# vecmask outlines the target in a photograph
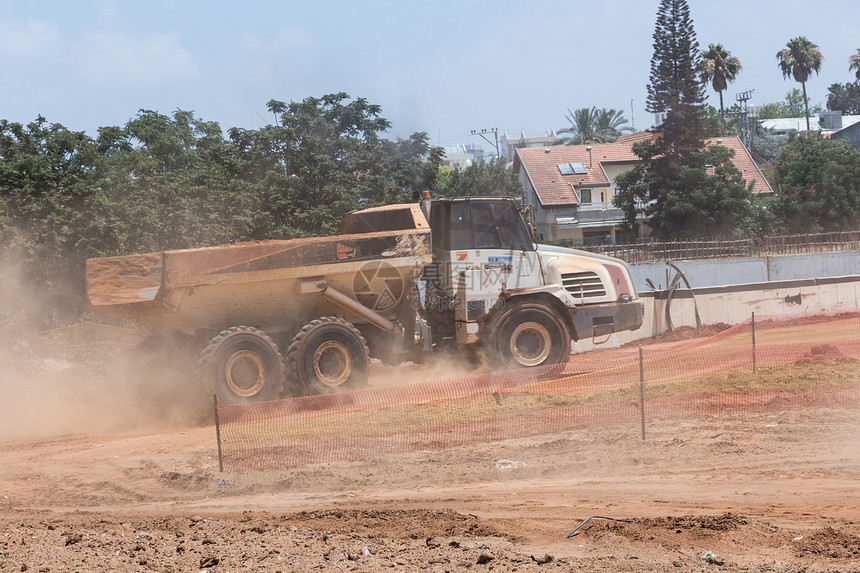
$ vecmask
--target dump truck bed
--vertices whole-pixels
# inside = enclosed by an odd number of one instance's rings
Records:
[[[381,287],[398,282],[406,286],[430,256],[429,228],[254,242],[212,247],[93,259],[88,260],[86,271],[88,301],[92,310],[101,316],[132,318],[159,332],[179,331],[191,334],[200,329],[218,329],[241,324],[270,328],[299,323],[307,317],[330,314],[331,303],[325,303],[319,293],[303,292],[300,283],[302,279],[318,278],[370,307],[380,306],[378,296],[367,284],[368,280],[378,280]],[[384,306],[373,310],[392,310]]]

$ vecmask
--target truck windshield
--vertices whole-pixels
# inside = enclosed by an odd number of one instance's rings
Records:
[[[492,249],[530,250],[533,248],[527,230],[517,207],[512,201],[465,200],[452,202],[450,214],[451,250]]]

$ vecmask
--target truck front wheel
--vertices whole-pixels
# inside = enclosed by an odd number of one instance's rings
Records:
[[[358,389],[366,386],[369,363],[369,355],[366,343],[358,330],[346,320],[335,317],[323,317],[311,321],[295,336],[288,352],[288,362],[293,373],[297,379],[303,393],[320,394]]]
[[[552,310],[539,303],[514,303],[501,310],[488,325],[489,337],[487,348],[490,360],[494,363],[501,364],[510,369],[565,363],[570,359],[570,335],[565,325],[553,314]]]
[[[199,362],[205,377],[220,401],[227,404],[235,404],[264,401],[279,398],[283,386],[284,368],[281,354],[275,342],[261,330],[250,327],[241,326],[225,330],[214,337],[201,354]]]

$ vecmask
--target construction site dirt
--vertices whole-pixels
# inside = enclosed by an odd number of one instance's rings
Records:
[[[4,370],[3,389],[15,402],[2,408],[4,437],[0,443],[0,571],[423,571],[860,571],[860,410],[855,406],[770,411],[650,420],[644,441],[638,424],[608,425],[560,433],[364,459],[240,473],[219,472],[215,429],[205,417],[199,425],[124,428],[107,420],[133,417],[116,415],[121,403],[86,399],[97,377],[79,365],[27,373],[25,361]],[[78,422],[79,431],[59,423],[28,435],[13,430],[46,419],[26,404],[37,396],[52,417],[65,416],[62,406],[84,400],[92,404],[87,419],[104,419],[104,426]],[[411,366],[394,369],[377,366],[370,386],[435,375],[430,366]],[[860,365],[844,361],[840,368],[856,378]],[[14,410],[25,413],[11,426]],[[601,352],[631,352],[626,348]]]

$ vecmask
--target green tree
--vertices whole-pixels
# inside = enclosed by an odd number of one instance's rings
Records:
[[[836,83],[832,84],[828,89],[827,108],[834,111],[840,110],[843,115],[855,115],[860,114],[860,80],[856,80],[855,82],[842,84]]]
[[[857,227],[860,222],[860,152],[851,148],[847,142],[832,140],[815,133],[801,133],[785,145],[774,163],[774,177],[777,194],[774,210],[788,232],[810,232],[838,230]]]
[[[40,116],[26,125],[0,120],[0,259],[4,272],[15,272],[2,280],[7,283],[0,294],[0,316],[5,315],[4,326],[14,331],[55,326],[78,315],[83,307],[83,271],[85,259],[115,247],[116,219],[110,202],[104,190],[103,162],[92,139],[82,132],[70,131],[60,124],[50,123]]]
[[[711,43],[707,50],[702,52],[699,68],[704,83],[710,82],[714,90],[719,94],[720,104],[721,134],[725,136],[726,130],[724,112],[723,91],[728,88],[728,83],[733,82],[742,68],[741,62],[720,44]]]
[[[855,53],[849,56],[849,71],[854,71],[857,80],[860,80],[860,48],[858,48]]]
[[[351,99],[345,92],[288,103],[273,100],[267,103],[279,122],[259,133],[237,130],[231,131],[231,137],[241,150],[245,161],[262,161],[263,166],[250,169],[255,173],[270,172],[269,184],[264,191],[265,207],[273,219],[271,234],[281,237],[316,235],[334,232],[343,215],[354,209],[410,200],[416,187],[429,187],[441,162],[441,150],[429,146],[427,134],[420,133],[394,143],[381,138],[391,123],[381,116],[381,107],[361,98]]]
[[[644,161],[640,165],[616,178],[616,204],[625,211],[625,230],[633,230],[636,219],[641,214],[645,215],[654,235],[661,239],[689,237],[698,238],[745,235],[756,231],[757,227],[751,190],[743,184],[742,176],[732,161],[734,151],[718,144],[689,153],[683,161],[663,164],[663,169],[654,169],[655,154],[660,153],[660,146],[650,142],[641,142],[633,145],[634,152]],[[666,177],[670,168],[673,185],[666,187]],[[654,189],[662,189],[655,199]]]
[[[149,110],[141,111],[123,127],[100,129],[98,145],[107,158],[106,173],[106,190],[117,209],[122,225],[118,230],[119,254],[195,247],[259,238],[255,232],[265,221],[259,198],[241,179],[235,146],[225,139],[218,124],[197,119],[192,112],[177,110],[170,116]]]
[[[572,112],[569,108],[566,117],[571,126],[561,129],[556,133],[560,135],[565,134],[556,141],[560,144],[570,144],[577,145],[581,144],[604,143],[614,142],[617,138],[625,132],[633,131],[626,125],[628,121],[623,117],[623,112],[619,110],[591,107],[593,108],[580,108]]]
[[[195,117],[194,112],[178,110],[169,115],[143,109],[123,126],[100,127],[96,140],[40,118],[26,125],[0,120],[0,330],[10,326],[26,329],[50,326],[77,319],[84,306],[84,263],[86,258],[228,243],[236,241],[326,234],[334,231],[343,214],[355,208],[411,200],[413,192],[433,187],[442,159],[442,149],[430,146],[426,132],[391,142],[380,135],[389,126],[378,107],[361,98],[352,100],[345,94],[333,94],[287,104],[273,100],[268,104],[277,121],[258,130],[231,129],[226,139],[218,124]],[[35,293],[39,299],[33,308],[22,308],[20,293]]]
[[[386,149],[384,158],[386,163],[385,170],[388,174],[387,178],[402,192],[399,199],[405,200],[424,190],[432,189],[435,185],[444,157],[444,148],[429,145],[429,135],[425,132],[413,133],[408,139],[398,139],[394,142],[384,141]]]
[[[490,162],[477,162],[471,164],[461,171],[444,168],[441,172],[436,182],[435,190],[437,195],[449,197],[464,196],[521,196],[522,188],[512,171],[504,162],[498,162],[493,158]]]
[[[706,133],[708,137],[719,137],[721,134],[730,136],[735,135],[740,136],[744,134],[744,125],[741,120],[743,112],[739,104],[735,103],[730,106],[721,114],[720,110],[708,104],[705,109]]]
[[[651,60],[650,79],[647,90],[646,110],[652,113],[666,113],[666,118],[660,127],[663,155],[677,158],[702,148],[705,135],[704,87],[699,75],[699,47],[686,0],[661,0],[653,37],[654,52]]]
[[[598,111],[597,124],[597,138],[595,143],[610,143],[615,141],[625,132],[632,132],[633,128],[627,125],[628,121],[623,115],[621,110],[603,108]]]
[[[707,124],[705,116],[704,91],[698,60],[698,45],[686,2],[682,0],[662,0],[654,35],[654,53],[651,64],[651,82],[648,87],[648,111],[666,113],[660,136],[654,141],[635,143],[632,150],[643,162],[616,179],[615,204],[625,212],[625,228],[632,231],[640,214],[645,214],[654,235],[662,239],[745,233],[753,223],[751,193],[742,183],[741,177],[731,160],[732,152],[723,146],[704,147]]]
[[[812,72],[819,73],[824,58],[818,46],[805,37],[801,36],[792,39],[787,42],[786,47],[777,53],[778,65],[785,79],[792,77],[802,85],[803,97],[807,127],[808,132],[810,128],[808,100],[806,88],[806,83]]]
[[[804,116],[807,104],[803,94],[799,88],[793,88],[786,93],[783,101],[770,103],[760,106],[757,111],[759,119],[796,118]],[[816,103],[808,110],[812,114],[817,114],[825,109],[820,103]]]
[[[289,177],[284,191],[290,207],[288,211],[276,210],[276,216],[282,221],[290,220],[287,236],[297,232],[304,235],[333,232],[342,216],[360,206],[360,199],[371,205],[382,203],[393,194],[392,185],[379,185],[382,174],[372,167],[377,166],[382,154],[381,133],[390,128],[390,122],[381,116],[381,107],[361,98],[350,101],[346,93],[341,92],[287,104],[270,100],[269,106],[273,113],[283,110],[279,116],[285,160],[284,168]],[[295,210],[303,214],[302,220],[295,221]]]
[[[557,138],[557,143],[562,144],[569,144],[576,145],[593,142],[596,132],[596,108],[582,108],[572,111],[568,108],[565,118],[571,126],[558,130],[557,135],[562,136]]]

